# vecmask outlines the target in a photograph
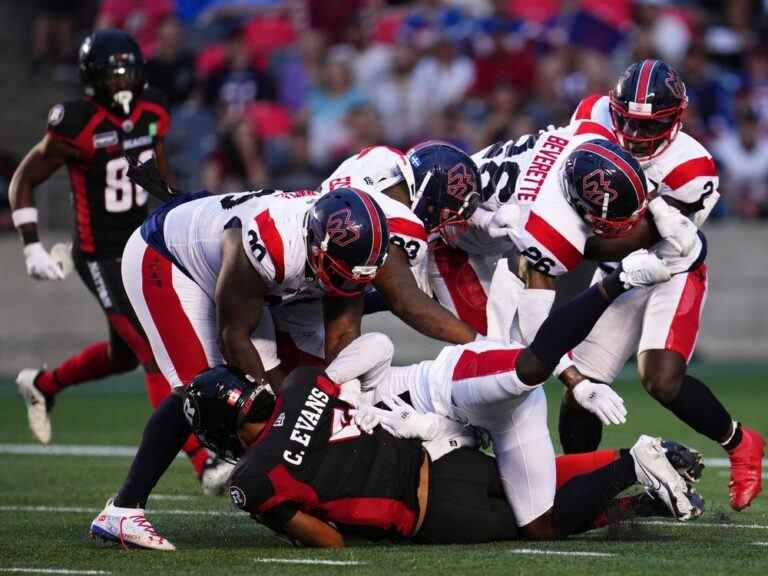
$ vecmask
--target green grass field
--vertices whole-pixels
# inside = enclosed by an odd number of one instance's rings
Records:
[[[707,468],[699,488],[709,505],[703,518],[687,524],[637,524],[599,531],[553,544],[511,542],[479,546],[433,547],[356,543],[341,551],[327,552],[295,548],[234,510],[226,498],[204,498],[187,462],[179,458],[155,490],[158,497],[150,500],[148,515],[160,531],[179,547],[176,553],[131,551],[91,541],[87,536],[90,521],[119,486],[131,460],[126,457],[87,457],[9,454],[8,444],[32,444],[20,402],[16,397],[10,378],[0,379],[0,511],[0,573],[63,570],[92,574],[286,574],[344,573],[367,574],[522,574],[639,574],[768,574],[768,498],[764,497],[742,514],[729,510],[727,498],[727,468]],[[60,397],[54,415],[54,443],[64,445],[136,445],[149,412],[139,374],[69,391]],[[602,446],[630,446],[640,432],[664,436],[696,446],[710,459],[725,456],[719,448],[685,428],[644,394],[630,372],[617,387],[629,407],[629,421],[625,426],[608,430]],[[701,366],[694,371],[711,385],[735,416],[768,434],[766,366]],[[550,423],[554,431],[560,390],[550,382]],[[288,564],[275,561],[284,559],[303,560],[305,564]],[[319,564],[317,560],[348,563],[335,565]]]

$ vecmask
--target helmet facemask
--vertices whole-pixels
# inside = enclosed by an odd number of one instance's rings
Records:
[[[687,99],[678,108],[669,108],[655,112],[650,111],[651,104],[638,104],[638,109],[646,105],[650,110],[633,112],[624,107],[622,103],[611,92],[610,112],[613,123],[614,132],[621,146],[639,160],[650,160],[665,150],[677,135],[682,126],[682,116],[687,105]]]

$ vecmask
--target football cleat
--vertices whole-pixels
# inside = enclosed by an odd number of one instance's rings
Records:
[[[630,451],[635,464],[635,469],[638,481],[664,502],[675,518],[681,521],[687,520],[697,515],[695,507],[689,498],[689,490],[684,478],[676,471],[668,458],[660,438],[655,438],[642,434]]]
[[[38,369],[25,369],[20,371],[16,379],[17,389],[25,404],[27,409],[27,415],[29,428],[36,439],[43,444],[50,444],[52,432],[49,414],[52,403],[41,391],[36,388],[35,381],[42,370]]]
[[[730,504],[733,509],[739,511],[749,506],[762,490],[762,460],[764,456],[765,441],[759,433],[747,427],[742,427],[742,441],[728,453],[731,464],[731,479],[729,483]]]
[[[234,464],[215,457],[209,457],[206,461],[200,479],[204,494],[208,496],[218,496],[223,495],[227,487],[228,482],[234,468]]]
[[[670,440],[662,440],[661,444],[666,452],[666,456],[674,468],[685,480],[688,485],[698,483],[701,478],[703,470],[705,467],[702,454],[696,450]]]
[[[117,542],[126,547],[138,547],[157,550],[168,551],[176,550],[175,546],[163,537],[159,535],[153,526],[144,516],[144,509],[138,508],[122,508],[114,506],[113,499],[109,499],[104,509],[92,522],[90,528],[90,537],[112,542]]]

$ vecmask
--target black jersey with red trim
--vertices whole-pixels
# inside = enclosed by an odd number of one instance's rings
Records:
[[[349,405],[337,399],[338,387],[318,368],[301,368],[294,371],[281,389],[272,419],[256,442],[241,458],[231,477],[229,494],[236,505],[279,533],[298,510],[335,524],[342,533],[359,535],[372,539],[409,537],[413,533],[418,515],[417,487],[424,454],[420,442],[395,438],[378,426],[371,435],[363,433],[348,416]]]
[[[163,96],[155,90],[147,89],[137,101],[128,117],[118,116],[89,98],[55,105],[49,112],[47,131],[52,138],[64,141],[78,149],[79,157],[67,163],[70,179],[75,215],[75,247],[84,253],[101,256],[120,256],[130,235],[146,219],[148,193],[128,179],[126,153],[137,155],[140,161],[145,161],[152,157],[157,143],[164,138],[170,123],[170,116]]]

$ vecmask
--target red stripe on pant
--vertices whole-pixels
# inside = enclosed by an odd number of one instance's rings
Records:
[[[479,353],[471,350],[465,350],[461,355],[454,368],[451,380],[455,381],[498,374],[515,370],[518,357],[524,349],[519,348],[517,349],[495,349],[484,351]]]
[[[172,263],[148,246],[145,251],[142,261],[142,291],[145,302],[168,355],[179,378],[184,385],[189,384],[196,375],[209,367],[204,349],[191,323],[184,310],[172,284]]]
[[[692,355],[698,335],[702,308],[707,287],[707,264],[701,264],[696,270],[689,272],[673,319],[666,340],[665,349],[677,352],[689,361]]]
[[[487,320],[486,311],[487,297],[485,290],[469,260],[468,254],[464,251],[452,249],[440,243],[434,250],[435,262],[442,278],[446,285],[458,317],[480,334],[487,335]]]

